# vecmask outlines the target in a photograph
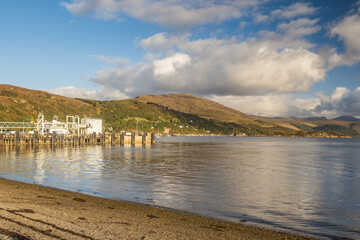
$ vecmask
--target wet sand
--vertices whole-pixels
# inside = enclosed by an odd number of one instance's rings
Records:
[[[35,185],[0,179],[0,239],[122,239],[252,239],[312,239],[306,237],[254,227],[245,226],[241,224],[230,223],[174,211],[137,204],[106,199]]]

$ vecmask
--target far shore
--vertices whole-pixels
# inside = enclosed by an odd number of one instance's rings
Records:
[[[175,211],[133,203],[119,201],[107,199],[36,185],[13,181],[0,178],[0,239],[108,239],[240,239],[316,239],[309,237],[281,232],[233,223],[226,222]]]
[[[266,136],[268,135],[250,135],[252,136],[246,135],[230,135],[212,134],[181,134],[165,135],[167,134],[161,135],[156,135],[156,137],[270,137],[289,138],[355,138],[350,136],[345,135],[329,134],[320,134],[320,133],[316,135],[310,135],[298,136],[294,135],[290,136],[272,135]]]

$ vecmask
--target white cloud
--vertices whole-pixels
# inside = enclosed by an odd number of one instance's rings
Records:
[[[255,14],[254,22],[257,23],[261,23],[266,22],[269,18],[269,16],[267,15],[257,14],[256,16]]]
[[[317,25],[319,19],[312,19],[304,18],[300,18],[286,23],[282,23],[277,26],[277,30],[281,32],[284,32],[286,36],[294,38],[300,37],[313,34],[317,32],[321,29],[321,27]]]
[[[96,55],[92,56],[103,62],[109,64],[125,65],[129,65],[130,64],[130,60],[126,58],[115,57],[114,59],[114,57],[110,57],[99,55]]]
[[[191,63],[191,59],[188,54],[181,53],[177,53],[172,56],[164,59],[153,61],[153,68],[154,76],[157,77],[171,77],[171,75],[175,74],[179,69],[183,68]]]
[[[292,94],[269,94],[271,95],[257,96],[223,96],[225,97],[214,96],[210,99],[240,111],[247,114],[259,116],[274,117],[284,117],[301,116],[306,117],[312,115],[311,111],[320,103],[320,99],[316,98],[312,99],[306,99],[296,98],[296,96]]]
[[[142,46],[155,51],[155,56],[166,56],[156,58],[148,62],[140,62],[134,65],[125,66],[102,70],[95,73],[93,81],[106,88],[117,89],[125,95],[134,96],[144,94],[152,94],[168,92],[184,92],[205,95],[213,94],[218,95],[247,95],[266,94],[270,92],[299,92],[308,91],[312,85],[324,79],[325,73],[323,60],[319,55],[304,48],[302,42],[282,40],[278,38],[268,39],[252,39],[241,42],[233,38],[225,40],[219,39],[200,39],[192,41],[183,37],[169,36],[171,44],[164,44],[165,54],[161,52],[160,44],[167,41],[167,36],[163,34],[154,36],[139,42]],[[172,47],[174,53],[167,54]]]
[[[128,97],[120,92],[119,90],[113,89],[106,89],[102,88],[99,90],[91,90],[82,88],[78,88],[73,86],[66,86],[64,87],[60,87],[55,89],[51,89],[47,91],[54,94],[55,94],[72,98],[94,99],[101,100],[123,99]]]
[[[64,86],[66,87],[61,87],[54,89],[49,90],[49,92],[55,94],[68,97],[75,98],[95,99],[97,99],[97,91],[95,90],[90,90],[82,88],[77,88],[73,86]]]
[[[360,87],[357,88],[351,91],[349,89],[342,87],[337,87],[333,93],[329,95],[318,93],[316,98],[300,98],[293,94],[273,94],[257,96],[211,96],[210,98],[215,101],[248,114],[253,115],[271,117],[294,117],[292,116],[300,117],[323,116],[331,119],[341,115],[359,116],[360,112]]]
[[[174,28],[186,28],[204,24],[221,22],[225,20],[241,17],[245,11],[250,8],[261,4],[261,0],[237,0],[215,1],[208,1],[204,0],[192,1],[166,0],[73,0],[70,2],[64,2],[60,3],[69,11],[78,16],[90,14],[98,18],[106,20],[111,19],[117,19],[122,15],[127,15],[142,21],[153,22],[165,27]]]
[[[346,48],[345,53],[341,54],[335,52],[329,60],[329,69],[341,65],[352,65],[360,60],[360,15],[356,13],[353,15],[347,16],[330,29],[331,36],[337,36],[340,40],[344,41],[345,47]]]
[[[317,94],[320,100],[320,104],[316,106],[314,110],[317,114],[324,115],[332,118],[341,115],[347,115],[358,116],[360,112],[360,87],[358,87],[352,91],[351,91],[346,88],[342,87],[338,87],[330,96],[322,94]]]
[[[165,52],[169,54],[173,53],[174,49],[174,46],[178,45],[184,42],[188,39],[190,35],[186,34],[179,36],[174,35],[170,35],[166,33],[158,33],[146,39],[142,39],[139,44],[143,48],[154,53]]]
[[[271,12],[271,15],[275,17],[281,18],[285,18],[290,19],[300,16],[311,15],[313,14],[318,10],[309,3],[298,2],[286,7],[283,7],[285,8],[275,10]]]

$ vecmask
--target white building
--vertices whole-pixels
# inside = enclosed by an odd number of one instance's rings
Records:
[[[94,118],[90,118],[84,117],[86,118],[81,119],[81,123],[80,125],[81,130],[81,134],[87,134],[85,135],[93,134],[95,131],[96,133],[97,134],[102,134],[103,132],[103,128],[102,119]]]
[[[56,132],[58,134],[67,134],[69,133],[66,127],[66,124],[58,121],[57,120],[53,120],[49,122],[45,121],[43,124],[43,131],[46,133],[51,133]]]

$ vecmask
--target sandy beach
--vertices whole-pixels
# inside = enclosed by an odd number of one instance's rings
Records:
[[[306,237],[232,223],[225,222],[174,211],[137,204],[106,199],[35,185],[0,179],[0,239],[132,239],[312,239]]]

